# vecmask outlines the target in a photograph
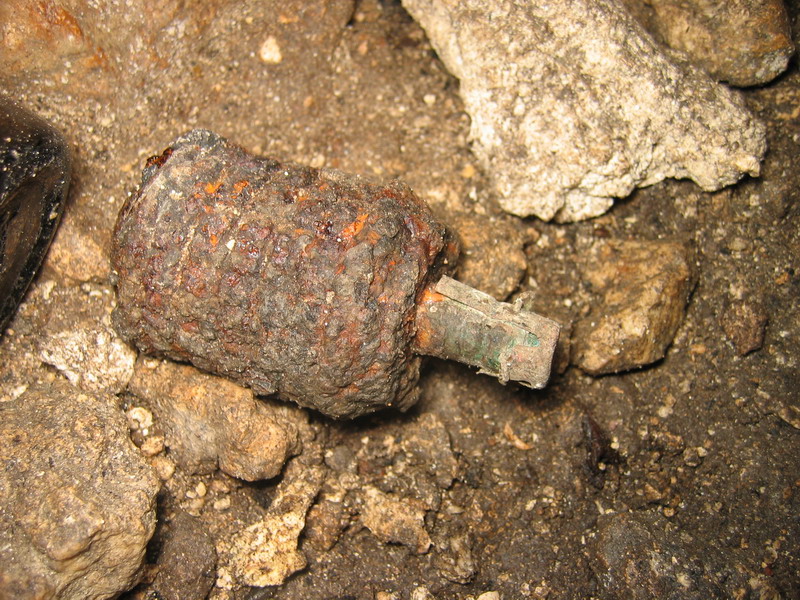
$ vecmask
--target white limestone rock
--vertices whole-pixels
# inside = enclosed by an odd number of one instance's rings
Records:
[[[669,177],[690,178],[707,192],[737,182],[744,174],[757,175],[766,146],[764,126],[748,112],[739,94],[722,86],[675,55],[668,56],[617,0],[492,0],[402,0],[405,7],[422,26],[448,69],[460,80],[460,92],[472,121],[471,132],[475,151],[490,176],[501,206],[512,214],[565,222],[589,218],[606,212],[616,198],[627,196],[635,187],[650,185]]]

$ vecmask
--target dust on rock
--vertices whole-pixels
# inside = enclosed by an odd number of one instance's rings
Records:
[[[0,404],[0,443],[10,452],[4,455],[0,472],[0,560],[3,566],[0,581],[0,596],[11,598],[40,597],[74,599],[90,597],[111,597],[128,589],[137,581],[147,545],[156,524],[155,498],[160,486],[153,472],[130,441],[124,419],[111,395],[89,395],[64,382],[57,382],[47,387],[31,387],[14,400]]]
[[[624,371],[649,364],[663,357],[684,318],[687,303],[696,281],[693,253],[683,244],[663,241],[651,242],[605,240],[592,247],[585,259],[582,277],[602,299],[592,306],[587,316],[578,321],[572,334],[575,342],[572,348],[574,364],[594,375]]]
[[[136,352],[114,330],[111,323],[111,312],[115,304],[115,295],[112,286],[86,282],[77,287],[56,285],[48,295],[50,315],[44,326],[46,332],[40,343],[40,357],[43,362],[54,367],[75,385],[87,391],[119,393],[125,389],[133,374]]]
[[[163,539],[156,533],[156,541],[159,545],[158,571],[153,581],[152,586],[156,593],[165,600],[190,600],[207,597],[215,582],[217,557],[213,539],[203,527],[201,522],[187,513],[181,512],[176,515],[165,528]]]
[[[732,0],[722,3],[704,1],[682,2],[674,0],[653,0],[647,4],[625,0],[625,4],[650,32],[671,47],[687,53],[694,63],[701,66],[717,79],[738,86],[749,86],[767,83],[782,73],[794,52],[790,24],[784,3],[779,0]]]
[[[269,404],[255,400],[253,392],[230,381],[203,373],[191,366],[150,359],[139,359],[128,391],[152,405],[160,431],[164,432],[163,443],[170,448],[170,457],[189,473],[212,473],[219,467],[223,472],[247,481],[269,479],[280,473],[286,460],[301,450],[299,430],[305,426],[305,416],[297,409],[283,405]],[[127,412],[144,436],[148,436],[152,423],[141,422],[148,417],[136,418],[135,408]],[[142,448],[147,454],[146,441],[142,440]]]

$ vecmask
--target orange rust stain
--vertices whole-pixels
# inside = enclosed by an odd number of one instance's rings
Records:
[[[342,392],[345,396],[354,395],[360,392],[361,388],[356,383],[352,383],[342,390]]]
[[[235,183],[234,182],[232,196],[235,197],[237,196],[249,185],[249,181],[245,180],[242,180]]]
[[[344,240],[348,241],[352,239],[361,232],[370,214],[365,213],[359,215],[355,220],[343,229],[341,236]]]
[[[431,332],[418,318],[417,325],[417,329],[416,336],[414,341],[417,348],[422,349],[429,348],[431,343]]]
[[[38,3],[38,9],[40,13],[51,25],[62,28],[74,37],[84,39],[84,34],[78,20],[69,12],[62,7],[50,1],[43,1]]]
[[[307,244],[303,247],[302,254],[304,257],[308,257],[318,246],[318,240],[314,238],[314,240]]]
[[[215,182],[210,182],[205,185],[204,189],[206,193],[210,195],[216,193],[222,186],[222,182],[223,181],[219,180]]]
[[[446,297],[443,295],[427,287],[422,293],[420,299],[420,303],[426,303],[430,304],[444,301]]]
[[[211,234],[210,237],[210,242],[214,248],[215,247],[218,245],[218,236],[214,234]]]
[[[196,333],[199,329],[198,323],[195,321],[189,321],[181,324],[181,329],[188,333]]]
[[[336,272],[337,275],[341,275],[345,270],[345,266],[344,264],[340,264],[337,269]]]

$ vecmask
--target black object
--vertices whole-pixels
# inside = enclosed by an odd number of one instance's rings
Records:
[[[0,95],[0,336],[8,324],[45,255],[61,216],[68,189],[70,164],[67,144],[61,134],[44,120],[8,98]]]

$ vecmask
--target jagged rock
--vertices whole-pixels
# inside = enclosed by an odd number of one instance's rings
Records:
[[[439,574],[448,580],[458,583],[465,584],[472,580],[477,571],[477,564],[471,548],[471,541],[469,535],[465,533],[461,534],[449,535],[445,538],[437,540],[435,546],[437,551],[434,561],[434,565]]]
[[[589,561],[606,596],[634,600],[659,597],[664,598],[699,599],[724,597],[722,591],[704,572],[704,566],[711,570],[708,555],[699,556],[690,552],[691,545],[668,531],[663,520],[644,513],[619,513],[611,515],[605,515],[598,520],[597,531],[589,548]]]
[[[363,497],[364,505],[362,515],[363,524],[380,540],[385,543],[398,543],[406,546],[417,554],[425,554],[431,546],[431,539],[424,526],[425,509],[420,506],[412,500],[385,493],[372,486],[366,486],[363,490]]]
[[[235,581],[241,584],[259,587],[280,585],[293,573],[306,567],[306,558],[298,548],[298,539],[305,525],[306,515],[323,482],[325,470],[318,466],[311,466],[295,461],[287,469],[284,480],[279,484],[276,496],[263,518],[245,528],[233,540],[222,540],[218,545],[218,552],[223,558],[220,571],[222,581]]]
[[[438,488],[444,490],[449,488],[458,473],[458,462],[452,450],[450,438],[445,426],[439,418],[434,413],[428,412],[421,415],[406,431],[401,444],[401,448],[411,464],[424,470],[433,478]]]
[[[108,285],[85,283],[78,287],[66,287],[55,285],[47,299],[51,307],[51,311],[40,346],[40,357],[46,363],[55,367],[73,384],[89,392],[105,392],[118,393],[124,389],[132,376],[137,355],[136,351],[121,339],[114,330],[111,323],[111,313],[115,303],[113,289]]]
[[[89,396],[66,384],[57,382],[48,388],[31,388],[15,400],[0,405],[0,511],[0,598],[50,598],[84,600],[114,597],[136,583],[147,543],[155,528],[155,498],[160,486],[155,474],[129,439],[125,419],[110,397]]]
[[[471,130],[475,151],[490,176],[502,207],[513,214],[565,221],[584,219],[604,213],[617,197],[627,196],[635,187],[649,185],[670,177],[692,179],[705,190],[715,190],[735,182],[745,173],[757,176],[766,147],[764,126],[750,115],[739,95],[715,83],[704,73],[668,57],[617,0],[565,0],[546,2],[499,0],[491,3],[478,0],[403,0],[403,5],[420,22],[445,65],[460,81],[460,92],[472,121]]]
[[[724,332],[739,356],[744,356],[762,347],[764,341],[766,325],[768,320],[768,316],[761,301],[755,300],[746,301],[739,300],[731,303],[726,309],[722,316],[722,324]]]
[[[206,598],[215,582],[216,564],[216,551],[212,537],[199,520],[182,511],[169,524],[169,529],[163,540],[159,554],[158,572],[152,586],[163,600],[196,600]]]
[[[782,0],[649,0],[647,13],[641,10],[642,0],[623,0],[627,6],[637,5],[632,12],[643,16],[644,24],[657,38],[671,47],[682,51],[717,79],[738,86],[749,86],[767,83],[784,71],[794,51],[788,14]]]
[[[432,594],[428,588],[423,586],[419,586],[412,591],[410,598],[410,600],[436,600],[435,596]]]
[[[572,362],[585,371],[595,375],[624,371],[651,363],[663,357],[685,315],[687,301],[695,283],[694,266],[691,252],[684,246],[674,242],[615,241],[602,242],[593,247],[584,268],[584,277],[603,298],[586,317],[576,324],[572,344]]]
[[[55,236],[48,254],[48,265],[63,277],[81,282],[93,280],[99,281],[108,279],[111,268],[108,252],[103,248],[94,235],[86,231],[74,222],[70,212],[66,214],[61,225]]]
[[[311,545],[317,550],[328,551],[336,544],[347,523],[343,504],[340,500],[329,497],[324,497],[310,509],[307,518],[307,524],[305,535]]]
[[[493,296],[497,300],[504,301],[517,289],[527,267],[523,236],[513,224],[506,220],[475,215],[454,215],[450,221],[461,243],[461,252],[458,265],[457,278],[464,283]]]
[[[166,444],[170,449],[172,456],[182,468],[194,473],[208,473],[218,468],[232,476],[249,481],[272,478],[279,473],[287,459],[301,449],[297,429],[302,410],[287,405],[257,401],[251,391],[225,379],[206,374],[190,366],[170,362],[142,359],[137,363],[134,376],[129,385],[129,391],[152,404],[157,421],[166,432]]]

